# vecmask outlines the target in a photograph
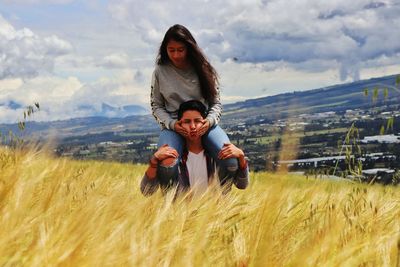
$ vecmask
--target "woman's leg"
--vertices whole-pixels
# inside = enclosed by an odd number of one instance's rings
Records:
[[[160,184],[163,189],[167,189],[176,184],[178,180],[178,168],[183,149],[184,139],[177,133],[173,131],[164,128],[161,132],[159,137],[158,148],[165,144],[168,144],[168,146],[173,147],[179,153],[179,158],[173,161],[169,160],[164,161],[159,163],[157,170],[157,176],[160,180]]]
[[[158,144],[158,148],[165,144],[168,144],[169,146],[174,148],[179,154],[179,156],[181,156],[183,149],[183,148],[185,141],[183,137],[177,133],[171,130],[165,129],[163,129],[160,134]]]
[[[237,172],[238,168],[238,161],[236,158],[232,158],[221,160],[218,159],[218,154],[225,143],[231,143],[227,135],[222,128],[217,125],[209,130],[203,137],[203,144],[208,153],[209,153],[218,164],[219,168],[219,172],[218,174],[222,185],[229,179],[233,179]]]

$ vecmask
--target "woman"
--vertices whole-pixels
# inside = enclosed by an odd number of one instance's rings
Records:
[[[218,86],[218,79],[216,71],[207,60],[201,51],[192,35],[186,27],[177,24],[169,28],[162,41],[156,61],[156,67],[153,73],[151,89],[151,105],[153,114],[162,129],[158,144],[158,148],[166,144],[176,150],[180,159],[185,141],[183,137],[187,137],[189,133],[185,129],[177,117],[177,112],[181,103],[191,100],[198,100],[206,106],[207,110],[207,117],[203,120],[203,124],[198,133],[202,136],[204,147],[214,160],[218,161],[220,167],[224,172],[226,177],[233,177],[238,167],[237,159],[230,159],[218,160],[218,154],[225,143],[230,143],[229,139],[226,134],[218,125],[220,119],[222,108]],[[160,168],[169,168],[161,163]],[[173,177],[177,178],[178,172]]]

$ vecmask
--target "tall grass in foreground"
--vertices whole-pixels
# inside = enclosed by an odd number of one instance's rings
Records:
[[[245,191],[233,190],[227,197],[219,197],[209,194],[198,200],[179,200],[173,203],[171,195],[164,198],[159,194],[145,199],[137,188],[146,166],[88,161],[83,162],[53,158],[43,151],[16,151],[0,148],[0,266],[248,266],[399,266],[400,187],[369,186],[335,181],[317,180],[283,174],[256,173],[251,175],[251,186]]]

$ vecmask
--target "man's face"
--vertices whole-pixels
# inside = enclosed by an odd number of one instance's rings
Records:
[[[189,110],[184,112],[181,119],[183,129],[184,128],[189,134],[188,138],[187,136],[186,139],[193,141],[198,139],[202,137],[198,135],[198,131],[203,124],[203,118],[201,115],[201,113],[195,110]]]

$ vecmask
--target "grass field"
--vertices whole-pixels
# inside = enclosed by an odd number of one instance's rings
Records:
[[[146,167],[136,165],[87,161],[83,162],[54,158],[42,150],[15,151],[0,147],[0,266],[400,266],[400,187],[369,186],[347,182],[308,179],[289,174],[251,173],[251,186],[244,191],[234,190],[227,196],[221,197],[209,192],[202,199],[190,200],[182,198],[173,203],[171,194],[163,198],[160,193],[146,199],[139,192],[139,182]]]

